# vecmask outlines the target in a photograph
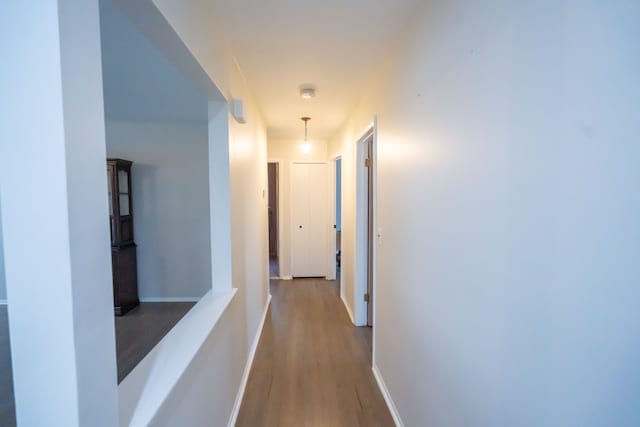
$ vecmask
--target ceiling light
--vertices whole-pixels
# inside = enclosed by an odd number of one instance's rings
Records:
[[[304,140],[301,146],[301,151],[302,149],[303,154],[308,155],[310,154],[312,146],[311,145],[308,138],[308,121],[312,118],[308,117],[301,117],[301,120],[303,120],[305,124],[305,129]]]
[[[311,99],[315,97],[315,89],[311,87],[302,87],[300,90],[300,95],[302,99]]]

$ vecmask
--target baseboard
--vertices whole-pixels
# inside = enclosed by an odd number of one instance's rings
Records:
[[[283,280],[292,280],[292,276],[281,276],[280,279]]]
[[[247,362],[243,374],[232,412],[229,420],[228,427],[234,427],[237,419],[244,395],[246,386],[257,348],[265,322],[271,299],[271,295],[269,295],[267,300],[261,320],[253,342],[249,352]]]
[[[8,300],[4,299],[1,299],[0,301],[0,305],[8,305]]]
[[[350,319],[353,324],[355,325],[354,315],[353,314],[343,295],[341,295],[341,299],[344,305]]]
[[[375,364],[372,368],[373,373],[380,390],[384,398],[396,426],[397,427],[405,427],[402,421],[395,405],[390,395],[385,383],[379,370]]]
[[[152,302],[150,303],[167,302],[198,302],[202,297],[174,297],[162,298],[148,297],[146,298],[139,298],[139,301],[145,303]]]

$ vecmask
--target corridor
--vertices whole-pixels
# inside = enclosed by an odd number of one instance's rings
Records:
[[[135,0],[0,1],[2,47],[0,175],[0,427],[63,426],[120,427],[351,427],[356,426],[459,427],[640,427],[640,0],[577,1],[367,0]]]
[[[240,427],[249,426],[332,426],[394,426],[393,421],[371,371],[371,328],[354,328],[340,299],[338,282],[321,279],[296,279],[288,281],[271,280],[272,300],[257,351],[236,425]]]

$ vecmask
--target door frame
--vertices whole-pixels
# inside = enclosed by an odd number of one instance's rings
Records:
[[[280,163],[275,161],[267,161],[267,210],[268,232],[268,241],[269,263],[271,259],[271,230],[269,220],[269,203],[271,196],[270,192],[269,173],[269,165],[274,164],[275,166],[275,198],[276,206],[273,207],[275,211],[275,229],[276,239],[275,244],[276,254],[275,256],[277,265],[276,269],[278,278],[280,276],[279,265],[279,260],[281,251],[280,240],[281,240],[280,219],[281,215],[280,210],[280,200],[281,196],[280,187]]]
[[[277,193],[278,191],[278,216],[277,220],[278,236],[278,240],[277,244],[278,248],[277,261],[277,266],[278,278],[285,279],[282,275],[282,263],[283,251],[282,251],[284,239],[283,238],[283,206],[282,165],[285,162],[279,158],[268,158],[267,165],[270,163],[276,163],[278,172]],[[269,264],[269,255],[267,258],[267,277],[270,277]],[[268,210],[267,211],[267,239],[268,237]],[[268,192],[268,174],[267,177],[267,183],[266,187]],[[268,208],[268,199],[265,200],[267,208]],[[267,254],[268,252],[268,242],[267,244]]]
[[[329,184],[328,192],[329,196],[329,221],[328,221],[330,232],[328,235],[328,250],[327,255],[328,271],[327,280],[336,280],[337,276],[336,245],[337,228],[333,228],[337,221],[336,214],[336,200],[337,196],[336,191],[336,164],[337,160],[342,160],[342,154],[340,153],[329,158],[328,162]],[[342,283],[339,283],[340,287],[340,295],[343,296],[342,287]],[[341,239],[340,248],[342,254],[342,241]],[[342,183],[341,185],[341,196],[343,192]],[[342,215],[342,204],[341,202],[341,217]]]
[[[372,345],[375,358],[375,339],[376,309],[377,301],[376,288],[377,238],[377,145],[378,141],[377,132],[377,116],[361,135],[355,144],[356,164],[356,182],[355,261],[354,275],[355,283],[354,295],[355,301],[354,318],[356,326],[367,326],[367,302],[363,299],[367,289],[368,247],[368,220],[367,216],[368,200],[368,191],[366,183],[368,178],[368,172],[364,164],[366,143],[368,139],[372,137],[372,152],[371,165],[373,172],[372,194],[373,198],[372,233],[373,244],[371,245],[372,253],[372,286],[371,297],[373,301],[372,308],[372,326],[374,330]]]
[[[293,202],[292,198],[293,190],[293,181],[291,178],[293,174],[293,164],[322,164],[327,165],[328,161],[312,160],[301,159],[299,160],[291,160],[289,167],[289,198],[289,210],[290,228],[289,232],[290,238],[289,252],[290,262],[291,276],[294,277],[294,261],[293,238],[294,229],[293,216]],[[325,265],[325,279],[327,278],[329,271]],[[327,217],[326,225],[328,226],[329,221],[329,217]],[[327,192],[327,197],[330,195]],[[329,193],[330,189],[327,190]]]

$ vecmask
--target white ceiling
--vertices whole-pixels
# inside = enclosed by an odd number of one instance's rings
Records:
[[[313,118],[309,124],[310,137],[324,138],[332,136],[356,105],[370,79],[412,11],[418,0],[216,0],[216,10],[235,55],[265,119],[271,137],[297,137],[302,135],[304,127],[300,117],[307,115]],[[302,100],[299,95],[299,85],[312,82],[317,88],[316,99]]]

